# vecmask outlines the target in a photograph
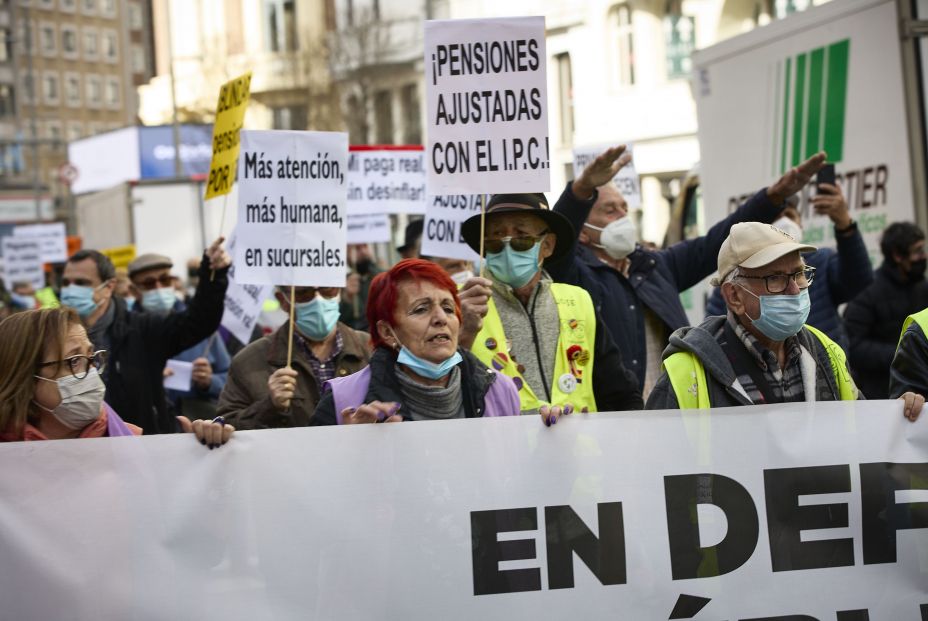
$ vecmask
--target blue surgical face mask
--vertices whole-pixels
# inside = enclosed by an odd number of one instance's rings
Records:
[[[128,311],[132,311],[135,305],[136,301],[137,300],[133,297],[126,297],[125,300],[126,306]]]
[[[397,357],[397,363],[402,364],[418,375],[431,380],[437,380],[444,377],[450,373],[454,367],[462,362],[462,357],[459,351],[456,350],[453,355],[440,363],[435,363],[421,358],[412,353],[410,350],[400,343],[399,339],[394,334],[394,338],[401,347],[400,351]]]
[[[760,316],[756,319],[750,318],[754,326],[764,335],[773,341],[781,342],[797,334],[806,322],[811,306],[808,289],[802,289],[797,295],[772,295],[758,296],[752,292],[742,287],[746,291],[760,300]]]
[[[525,286],[539,270],[539,254],[541,245],[539,241],[531,249],[524,251],[514,251],[507,242],[500,253],[488,253],[486,259],[488,268],[497,280],[515,289]]]
[[[60,300],[62,304],[75,310],[81,318],[86,318],[96,310],[98,306],[93,297],[95,289],[88,286],[72,285],[68,285],[61,290]]]
[[[142,305],[145,310],[149,312],[160,313],[166,313],[171,311],[177,301],[173,288],[169,287],[151,289],[143,293],[142,301]]]
[[[36,298],[33,296],[29,296],[18,294],[12,291],[10,294],[12,302],[19,307],[28,310],[36,308]]]
[[[315,298],[308,302],[296,304],[294,310],[296,326],[303,335],[313,341],[322,341],[333,331],[340,317],[340,300],[338,296],[328,299],[317,293]]]

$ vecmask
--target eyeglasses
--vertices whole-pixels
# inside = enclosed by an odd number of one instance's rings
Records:
[[[73,356],[59,360],[44,362],[37,365],[40,368],[55,365],[67,364],[72,375],[79,380],[84,379],[89,373],[91,366],[101,372],[105,366],[108,352],[105,350],[98,350],[89,355],[79,355]]]
[[[535,236],[521,236],[515,237],[509,236],[497,239],[486,238],[484,244],[487,253],[496,254],[503,251],[504,245],[508,243],[511,248],[515,251],[522,252],[531,249],[534,245],[543,240],[550,231],[546,230]]]
[[[315,298],[318,292],[324,298],[331,299],[339,296],[341,290],[337,287],[296,287],[294,291],[295,302],[299,303],[303,303],[311,301]],[[289,298],[289,287],[283,289],[284,294]]]
[[[169,274],[162,274],[161,276],[157,277],[152,276],[136,282],[137,287],[143,290],[150,290],[154,289],[159,285],[162,287],[169,287],[173,286],[173,277]]]
[[[789,286],[790,281],[795,281],[799,289],[806,289],[812,284],[816,268],[807,265],[803,269],[791,274],[776,274],[765,276],[738,276],[741,278],[758,280],[763,279],[768,293],[776,294],[783,293]]]

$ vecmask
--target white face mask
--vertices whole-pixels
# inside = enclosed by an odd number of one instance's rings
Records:
[[[91,367],[87,376],[82,379],[78,379],[72,375],[53,380],[36,375],[36,378],[57,384],[61,399],[60,404],[52,410],[32,400],[34,404],[53,415],[62,424],[72,430],[81,430],[100,416],[105,392],[105,386],[96,368]]]
[[[596,247],[603,249],[609,256],[615,259],[624,259],[635,250],[638,235],[636,225],[630,217],[626,216],[610,222],[604,229],[587,223],[583,226],[600,231],[600,244],[592,244]]]
[[[450,275],[451,279],[459,286],[463,286],[469,279],[474,277],[474,272],[470,270],[466,270]]]
[[[801,242],[804,234],[803,228],[793,220],[785,216],[782,216],[771,224],[773,226],[790,236],[794,238],[797,242]]]

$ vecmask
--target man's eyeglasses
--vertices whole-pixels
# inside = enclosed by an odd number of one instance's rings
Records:
[[[511,248],[515,251],[522,252],[531,249],[534,245],[543,240],[545,235],[550,231],[546,230],[535,236],[521,236],[515,237],[509,236],[497,239],[486,238],[484,242],[485,249],[487,253],[496,254],[503,251],[504,245],[508,243]]]
[[[173,277],[169,274],[164,274],[158,277],[152,276],[136,282],[136,286],[141,289],[146,291],[155,289],[158,286],[165,287],[169,287],[173,286]]]
[[[72,374],[75,378],[80,380],[85,378],[89,373],[91,367],[95,368],[98,372],[102,372],[106,362],[107,354],[107,350],[98,350],[89,355],[77,355],[59,360],[44,362],[38,364],[39,368],[55,365],[66,364]]]
[[[805,289],[809,287],[813,281],[816,268],[807,265],[803,269],[791,274],[776,274],[765,276],[748,276],[742,275],[738,277],[742,278],[758,280],[763,279],[768,293],[777,294],[785,292],[789,286],[790,280],[795,281],[799,289]]]

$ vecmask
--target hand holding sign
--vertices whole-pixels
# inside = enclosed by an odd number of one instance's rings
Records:
[[[481,277],[475,277],[468,280],[461,289],[459,295],[461,306],[462,319],[459,337],[459,346],[466,350],[470,349],[476,336],[482,327],[482,322],[488,311],[488,304],[491,294],[492,281]]]
[[[608,149],[584,168],[578,179],[573,182],[572,189],[573,193],[578,199],[585,200],[591,198],[596,188],[606,184],[614,178],[619,171],[631,161],[631,156],[626,152],[626,145],[620,145]]]
[[[222,245],[225,239],[222,235],[211,244],[206,253],[212,270],[219,270],[231,266],[231,257]]]

